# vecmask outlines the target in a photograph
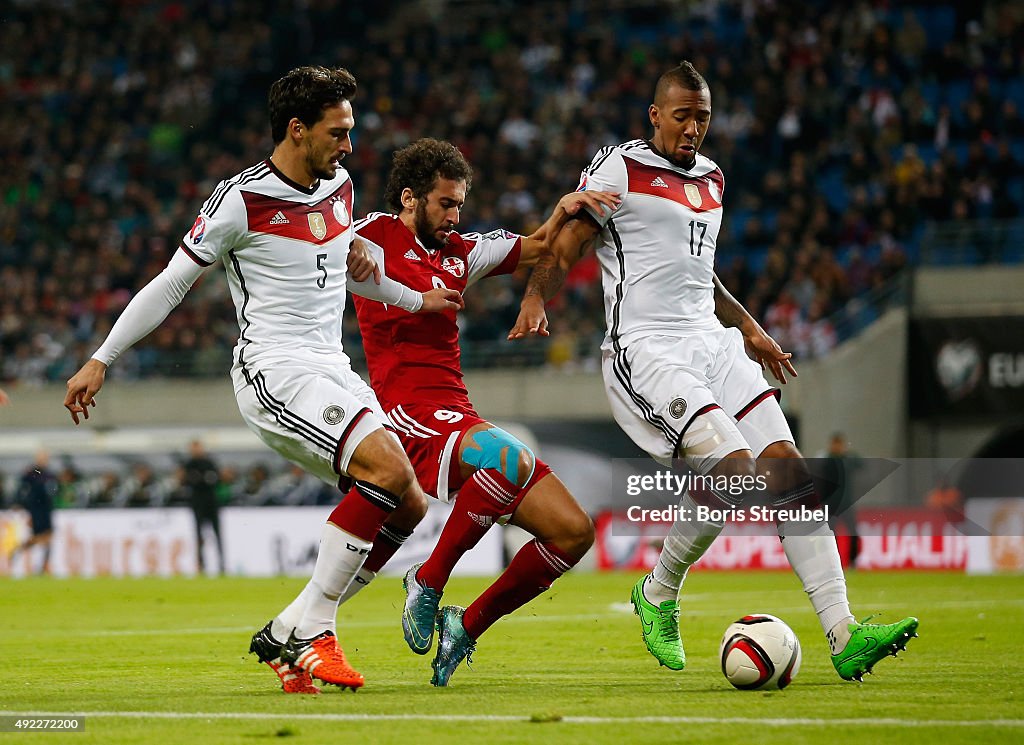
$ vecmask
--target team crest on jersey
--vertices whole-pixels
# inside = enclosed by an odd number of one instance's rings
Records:
[[[333,202],[332,210],[334,217],[342,227],[348,227],[350,223],[350,218],[348,210],[343,199],[339,198]]]
[[[336,425],[344,419],[345,415],[345,411],[340,407],[336,405],[330,405],[323,411],[323,418],[326,423],[330,425]]]
[[[684,186],[684,193],[694,208],[700,208],[702,205],[702,199],[699,188],[695,185],[691,183],[686,183]]]
[[[189,236],[194,245],[198,245],[203,239],[205,235],[206,225],[204,218],[200,215],[198,215],[190,231]]]
[[[442,268],[450,273],[458,278],[464,277],[466,268],[465,263],[461,258],[449,256],[444,258],[442,262]]]
[[[669,413],[673,418],[680,419],[685,414],[687,407],[686,401],[682,398],[677,397],[669,404]]]
[[[312,212],[307,214],[308,225],[314,237],[318,240],[322,240],[327,234],[327,226],[322,212]]]
[[[712,198],[717,202],[721,203],[721,194],[716,184],[711,178],[706,179],[709,192]]]
[[[588,181],[587,174],[583,173],[581,177],[580,181],[576,190],[578,192],[587,191]]]

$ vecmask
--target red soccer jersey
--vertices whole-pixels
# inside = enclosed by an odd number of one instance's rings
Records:
[[[458,325],[455,312],[410,314],[400,308],[353,296],[370,375],[371,385],[385,411],[408,403],[433,403],[450,410],[473,412],[461,371]],[[396,215],[373,213],[356,223],[356,234],[369,243],[370,250],[387,276],[421,292],[444,286],[461,292],[482,277],[511,273],[518,266],[521,249],[521,236],[502,230],[485,233],[451,234],[446,247],[437,251],[427,250]]]

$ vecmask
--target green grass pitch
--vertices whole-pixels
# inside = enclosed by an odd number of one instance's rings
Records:
[[[403,595],[398,578],[382,579],[340,610],[338,631],[351,662],[368,678],[358,694],[330,687],[318,697],[283,695],[273,674],[246,654],[249,637],[303,586],[299,579],[0,580],[0,651],[6,667],[0,686],[2,714],[41,712],[85,713],[85,731],[77,734],[0,734],[0,742],[116,743],[256,743],[270,741],[400,743],[426,741],[583,743],[684,742],[887,743],[1024,742],[1024,675],[1020,663],[1024,579],[932,573],[851,573],[848,582],[856,613],[884,612],[883,623],[912,613],[921,619],[920,635],[898,659],[883,660],[863,685],[841,681],[832,669],[823,635],[796,578],[787,573],[692,573],[683,596],[682,627],[689,666],[678,674],[659,667],[642,646],[638,623],[626,604],[635,574],[570,574],[543,596],[494,627],[481,639],[472,668],[459,667],[448,690],[430,687],[429,659],[412,654],[403,643],[399,621]],[[803,669],[786,691],[745,692],[732,689],[720,673],[717,656],[720,635],[732,620],[750,611],[778,614],[794,628],[803,645]],[[466,604],[486,585],[486,579],[453,579],[443,601]]]

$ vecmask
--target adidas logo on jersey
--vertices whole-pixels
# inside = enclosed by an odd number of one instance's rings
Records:
[[[288,224],[290,223],[289,219],[285,216],[283,212],[279,210],[269,221],[270,225]]]
[[[420,261],[420,259],[413,249],[409,249],[404,255],[404,258],[415,261]]]
[[[665,188],[669,188],[669,185],[661,178],[663,177],[658,176],[651,182],[650,186]]]

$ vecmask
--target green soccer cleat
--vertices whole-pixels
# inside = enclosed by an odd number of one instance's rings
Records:
[[[461,661],[465,658],[468,666],[472,661],[472,655],[476,647],[476,641],[470,638],[463,626],[462,620],[465,609],[457,606],[445,606],[439,610],[438,635],[438,648],[432,663],[433,674],[431,684],[438,687],[445,687]]]
[[[851,633],[851,637],[844,649],[838,655],[832,655],[832,662],[841,679],[861,681],[865,673],[870,674],[874,665],[887,656],[897,656],[898,652],[904,650],[910,638],[917,637],[918,618],[909,617],[898,622],[890,624],[852,623],[848,626]]]
[[[657,607],[646,599],[643,593],[644,576],[634,586],[631,599],[635,614],[639,616],[642,626],[642,636],[648,651],[664,666],[677,671],[685,668],[685,655],[679,632],[679,619],[680,609],[677,601],[664,601]]]
[[[416,653],[422,655],[427,653],[432,645],[439,604],[442,593],[422,585],[415,576],[422,565],[421,563],[410,567],[403,580],[403,586],[407,594],[402,617],[402,625],[404,637],[409,647]]]

